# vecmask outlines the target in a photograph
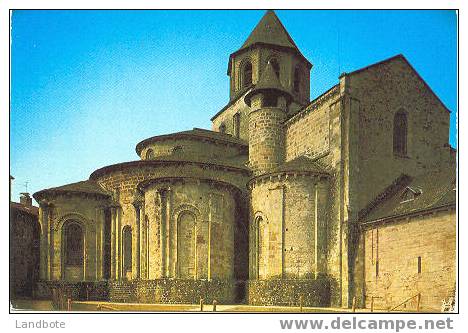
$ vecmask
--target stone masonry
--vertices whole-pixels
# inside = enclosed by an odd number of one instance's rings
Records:
[[[230,102],[212,118],[212,130],[196,129],[148,138],[136,145],[139,160],[107,166],[94,171],[86,181],[39,191],[33,195],[40,204],[41,243],[40,258],[40,289],[59,283],[98,283],[108,289],[103,294],[113,301],[141,302],[196,303],[202,298],[227,303],[244,302],[257,305],[298,304],[299,298],[307,306],[363,307],[388,309],[419,293],[422,309],[440,309],[440,303],[454,293],[456,269],[455,167],[456,151],[448,145],[450,112],[404,57],[400,55],[340,76],[338,83],[310,102],[310,72],[312,65],[302,54],[273,11],[268,10],[241,48],[229,56]],[[412,300],[405,304],[406,311],[415,308]],[[427,179],[438,179],[437,187]]]

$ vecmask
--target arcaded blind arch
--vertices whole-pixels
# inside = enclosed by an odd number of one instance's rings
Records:
[[[132,270],[132,230],[130,226],[125,226],[123,229],[123,255],[124,253],[123,262],[123,266],[124,272],[131,272]]]
[[[242,87],[245,88],[251,85],[252,83],[252,73],[253,73],[252,69],[252,65],[250,61],[249,61],[244,64],[242,72]]]
[[[64,238],[65,242],[64,246],[65,252],[65,266],[83,266],[84,250],[84,244],[83,229],[80,223],[74,221],[70,221],[65,224],[64,231]]]
[[[404,111],[400,111],[395,114],[393,124],[393,151],[394,155],[399,156],[407,156],[407,145],[408,129],[407,116]]]
[[[177,221],[177,255],[178,273],[178,277],[188,279],[196,278],[196,265],[195,267],[196,259],[196,218],[194,214],[189,211],[184,211],[179,214]]]

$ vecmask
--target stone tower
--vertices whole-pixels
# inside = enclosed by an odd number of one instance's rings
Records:
[[[295,104],[302,106],[309,102],[310,88],[310,70],[313,66],[302,54],[274,12],[269,9],[243,44],[240,49],[230,55],[227,74],[230,76],[230,97],[232,101],[252,86],[257,84],[263,73],[266,68],[266,64],[270,63],[279,81],[286,91],[290,93]]]
[[[249,164],[255,175],[266,173],[274,169],[284,163],[285,151],[285,133],[283,124],[286,117],[288,106],[292,99],[291,95],[281,84],[271,62],[268,62],[257,85],[246,95],[245,100],[246,104],[250,106],[249,121]]]

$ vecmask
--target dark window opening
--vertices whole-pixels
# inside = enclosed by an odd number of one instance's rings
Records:
[[[422,260],[420,255],[418,258],[418,267],[417,265],[418,269],[418,274],[421,274],[422,270]]]
[[[243,76],[242,85],[244,88],[250,86],[252,83],[252,65],[249,61],[248,63],[246,63],[243,69]]]
[[[376,260],[376,277],[380,276],[379,275],[379,262],[380,261]]]
[[[278,97],[273,95],[266,94],[263,99],[263,107],[276,107],[277,105],[277,103]]]
[[[65,230],[65,244],[66,248],[65,258],[66,256],[65,264],[71,266],[83,266],[83,231],[81,226],[77,223],[70,223]]]
[[[278,61],[274,58],[272,59],[269,60],[269,61],[272,66],[273,69],[277,77],[280,78],[280,67]]]
[[[399,112],[395,114],[393,128],[393,151],[396,156],[400,156],[405,157],[407,154],[407,115],[403,112]]]

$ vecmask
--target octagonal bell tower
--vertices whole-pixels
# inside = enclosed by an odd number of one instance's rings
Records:
[[[284,90],[288,92],[292,98],[291,102],[299,107],[306,105],[310,99],[310,72],[312,65],[302,54],[274,11],[268,10],[249,36],[240,49],[230,55],[227,74],[230,76],[230,97],[231,101],[237,98],[259,82],[267,63],[270,63],[277,78]]]

